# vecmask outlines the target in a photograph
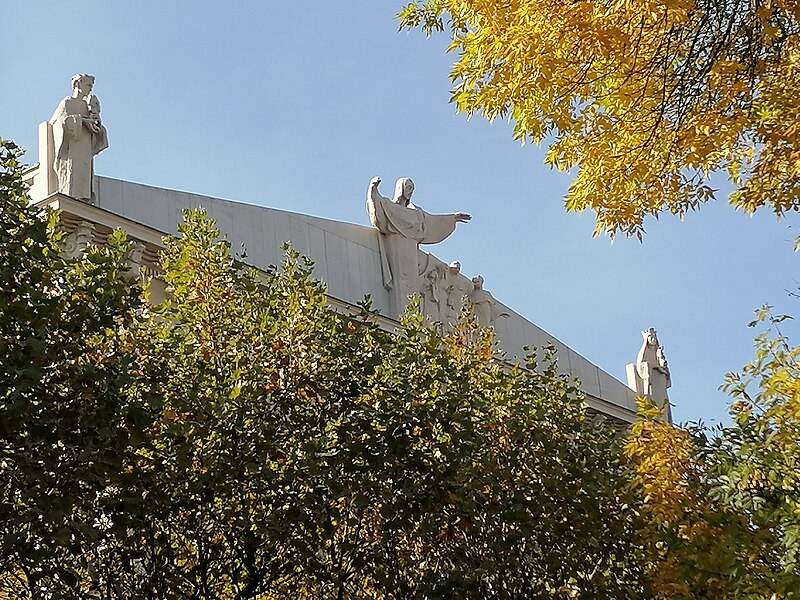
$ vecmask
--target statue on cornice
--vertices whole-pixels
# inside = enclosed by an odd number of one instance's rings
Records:
[[[456,213],[436,215],[428,213],[411,202],[415,186],[410,178],[397,179],[394,197],[390,199],[382,196],[378,190],[381,179],[376,177],[370,181],[366,204],[371,224],[379,231],[378,241],[385,289],[393,291],[395,307],[398,313],[403,311],[411,295],[420,293],[422,286],[421,276],[425,269],[420,269],[419,256],[419,244],[433,244],[441,242],[454,232],[457,224],[470,221],[470,215],[463,213]]]
[[[93,157],[109,146],[107,132],[100,119],[100,104],[96,96],[91,93],[94,83],[94,77],[87,74],[78,74],[72,77],[72,95],[64,98],[59,104],[50,120],[52,126],[55,156],[53,167],[58,181],[58,191],[73,198],[84,200],[92,200]]]
[[[452,327],[458,322],[464,303],[464,297],[468,295],[472,290],[472,286],[461,274],[461,263],[458,261],[452,261],[447,267],[445,271],[444,284],[446,293],[445,314],[443,320],[446,328]]]
[[[432,268],[426,270],[421,276],[422,282],[422,286],[419,292],[421,297],[421,312],[428,318],[429,322],[433,323],[442,321],[442,313],[444,308],[445,294],[443,287],[443,283],[447,267],[441,264],[435,263]]]
[[[475,314],[479,324],[482,327],[489,327],[497,319],[503,317],[509,317],[510,313],[500,307],[490,292],[483,288],[484,279],[480,274],[472,278],[473,288],[469,295],[469,299],[474,307]]]
[[[367,209],[372,225],[385,234],[398,234],[422,244],[433,244],[441,242],[454,232],[457,223],[470,221],[471,216],[464,213],[456,213],[440,215],[431,215],[410,202],[415,188],[411,178],[399,178],[396,183],[394,198],[390,200],[380,195],[378,189],[381,179],[376,177],[371,180],[367,201]]]
[[[663,408],[666,417],[669,418],[669,401],[667,391],[671,386],[671,375],[664,351],[658,339],[656,329],[650,328],[641,332],[643,339],[642,345],[637,355],[636,362],[627,366],[627,372],[628,386],[639,395],[648,396],[656,403]]]

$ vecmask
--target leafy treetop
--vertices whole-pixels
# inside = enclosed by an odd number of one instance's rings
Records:
[[[568,211],[594,210],[596,217],[596,232],[642,236],[644,219],[667,211],[680,217],[716,196],[708,181],[713,172],[726,171],[733,188],[730,203],[749,214],[767,205],[779,216],[800,207],[800,4],[795,0],[636,0],[563,2],[550,0],[414,0],[399,13],[402,27],[421,27],[427,34],[447,29],[453,40],[448,50],[460,54],[450,74],[456,85],[452,100],[461,112],[482,114],[488,119],[511,118],[517,140],[550,143],[546,163],[561,170],[579,169],[565,200]]]

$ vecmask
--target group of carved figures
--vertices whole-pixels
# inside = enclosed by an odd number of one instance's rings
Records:
[[[480,326],[489,326],[498,318],[509,315],[483,287],[483,277],[475,276],[471,283],[460,274],[461,266],[457,260],[446,266],[429,255],[419,252],[419,245],[439,243],[453,233],[457,224],[469,221],[471,217],[464,213],[432,215],[410,202],[415,186],[409,178],[402,178],[397,181],[393,199],[383,197],[378,190],[380,179],[376,177],[371,180],[367,195],[367,209],[372,225],[380,232],[379,243],[385,286],[396,291],[400,310],[412,294],[420,295],[423,314],[432,322],[440,322],[447,328],[457,321],[466,301],[472,306]],[[663,407],[665,414],[669,419],[669,405],[667,390],[671,385],[671,378],[663,347],[659,343],[655,329],[651,328],[642,332],[643,342],[635,363],[628,365],[628,386],[638,394],[649,397]]]
[[[488,327],[498,318],[511,316],[496,301],[489,292],[483,289],[484,278],[478,274],[470,282],[460,274],[461,266],[460,262],[454,261],[447,265],[437,263],[422,273],[422,285],[419,292],[421,299],[421,311],[432,322],[439,322],[448,327],[457,321],[466,304],[472,309],[479,324],[483,327]]]
[[[485,328],[491,325],[499,318],[511,316],[483,287],[483,276],[476,276],[470,281],[461,275],[461,265],[457,260],[446,265],[428,254],[419,252],[419,244],[437,244],[453,233],[458,223],[468,222],[472,217],[466,213],[430,214],[411,202],[415,184],[408,178],[397,179],[393,199],[382,197],[378,190],[380,179],[376,177],[371,180],[367,196],[367,210],[372,224],[379,232],[379,246],[384,286],[395,293],[398,311],[402,310],[413,294],[419,295],[421,310],[430,323],[441,323],[446,330],[457,322],[465,305],[473,310],[478,323]],[[108,134],[100,119],[100,104],[93,92],[94,76],[79,73],[71,79],[72,94],[61,100],[49,122],[52,131],[53,153],[52,169],[55,173],[58,192],[78,199],[91,200],[93,195],[93,157],[108,146]],[[646,395],[662,405],[668,417],[669,405],[667,390],[671,385],[669,368],[655,330],[651,328],[642,332],[643,342],[635,363],[627,365],[628,386],[638,394]],[[87,222],[80,222],[66,238],[63,253],[67,258],[79,258],[93,238],[95,226]],[[135,241],[128,250],[126,277],[140,277],[144,244]]]
[[[87,251],[89,244],[93,242],[95,235],[96,227],[93,223],[86,221],[79,221],[72,230],[64,239],[61,254],[66,259],[79,259]],[[130,280],[137,279],[144,273],[143,269],[144,265],[143,259],[146,246],[142,241],[132,240],[125,255],[126,270],[121,273],[123,277]]]
[[[434,215],[413,204],[411,198],[415,189],[412,179],[402,177],[396,181],[394,198],[390,199],[382,196],[377,189],[381,180],[376,177],[371,180],[367,196],[367,210],[372,224],[380,233],[379,242],[386,289],[397,289],[401,303],[407,301],[411,294],[419,295],[422,312],[430,322],[442,323],[447,328],[457,322],[466,301],[470,304],[480,325],[487,328],[498,318],[510,316],[483,287],[484,278],[479,275],[470,281],[461,275],[461,264],[456,260],[447,265],[428,255],[419,252],[419,244],[434,244],[442,241],[454,232],[457,224],[467,222],[472,218],[464,213]]]

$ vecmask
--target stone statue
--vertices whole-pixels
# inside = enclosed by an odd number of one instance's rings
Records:
[[[445,272],[444,283],[446,294],[446,300],[444,320],[446,326],[456,324],[460,316],[463,305],[464,296],[470,294],[472,290],[472,286],[464,278],[460,276],[461,264],[457,261],[453,261],[448,266]]]
[[[55,157],[53,166],[57,179],[59,192],[77,199],[88,200],[92,199],[93,157],[109,146],[107,132],[100,119],[100,104],[96,96],[91,93],[95,78],[87,74],[79,74],[72,77],[72,95],[62,99],[50,120],[52,126]]]
[[[479,324],[482,327],[489,327],[497,319],[503,317],[509,317],[510,313],[504,310],[500,309],[498,304],[491,294],[483,288],[484,280],[482,276],[478,275],[472,278],[473,288],[469,295],[469,299],[474,307],[475,314]]]
[[[394,198],[390,200],[380,195],[378,189],[381,179],[376,177],[371,180],[367,201],[367,209],[372,225],[385,234],[398,234],[422,244],[433,244],[441,242],[454,232],[457,223],[470,221],[471,216],[464,213],[457,213],[441,215],[431,215],[410,202],[415,188],[411,178],[399,178],[396,183]]]
[[[366,204],[371,224],[380,232],[379,243],[384,284],[387,289],[394,290],[396,307],[399,313],[405,308],[410,295],[419,293],[422,287],[419,254],[419,244],[433,244],[441,242],[454,232],[457,224],[470,221],[470,215],[463,213],[436,215],[428,213],[411,202],[415,184],[408,178],[400,178],[396,183],[394,196],[391,200],[381,195],[378,190],[381,179],[376,177],[370,181]]]
[[[442,282],[444,281],[446,268],[444,265],[438,263],[422,274],[423,283],[420,291],[421,299],[421,308],[422,314],[428,318],[430,322],[442,321],[443,298],[445,293]]]
[[[665,414],[669,416],[669,405],[667,389],[671,387],[671,377],[664,351],[657,338],[657,333],[654,328],[642,331],[643,343],[637,356],[636,363],[628,365],[627,371],[628,385],[633,391],[642,396],[647,395],[655,402],[664,408]]]
[[[664,347],[659,344],[656,351],[657,369],[665,375],[666,385],[666,389],[671,388],[671,377],[667,361],[664,352]]]

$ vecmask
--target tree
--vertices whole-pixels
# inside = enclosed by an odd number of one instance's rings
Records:
[[[772,564],[779,572],[778,580],[789,590],[800,590],[800,421],[800,348],[793,346],[780,329],[780,323],[792,317],[773,314],[769,305],[756,311],[756,318],[749,326],[768,325],[755,339],[756,355],[754,360],[743,368],[741,373],[727,374],[725,388],[735,400],[731,412],[734,424],[713,442],[713,474],[718,495],[731,506],[747,514],[752,527],[771,532],[774,537],[775,559]]]
[[[634,425],[626,450],[645,498],[643,540],[648,555],[649,576],[657,598],[797,598],[800,593],[800,497],[797,492],[800,475],[800,375],[798,368],[799,348],[791,346],[778,327],[784,316],[773,316],[765,306],[751,325],[767,322],[771,328],[756,337],[756,359],[739,374],[728,374],[726,387],[735,400],[731,406],[732,425],[710,432],[698,426],[682,430],[660,421],[658,408],[642,402],[642,419]]]
[[[568,211],[594,210],[596,217],[595,233],[642,235],[645,217],[667,211],[680,217],[716,196],[708,181],[714,172],[725,171],[733,187],[730,203],[749,214],[767,205],[779,216],[800,207],[800,5],[794,0],[671,0],[666,2],[649,0],[555,2],[550,0],[414,0],[399,13],[401,27],[421,27],[427,34],[447,28],[452,40],[449,51],[460,53],[450,75],[456,86],[452,99],[458,109],[470,115],[480,113],[490,120],[500,117],[513,120],[516,140],[550,143],[546,163],[562,170],[578,169],[565,201]]]
[[[100,585],[112,590],[117,572],[124,567],[114,545],[123,542],[138,514],[140,474],[129,468],[148,422],[124,391],[131,382],[132,357],[123,350],[128,331],[143,310],[139,290],[120,279],[125,249],[123,236],[115,234],[105,248],[92,248],[80,261],[61,257],[55,214],[41,214],[28,207],[28,198],[20,176],[19,148],[0,140],[0,418],[0,584],[13,591],[24,587],[33,598],[58,596],[57,589],[72,589],[76,597]]]
[[[264,280],[230,257],[228,246],[201,213],[189,212],[179,240],[172,240],[162,259],[172,301],[155,309],[159,318],[144,322],[138,364],[143,374],[129,392],[140,402],[158,395],[162,416],[152,429],[153,486],[147,498],[153,508],[141,532],[149,580],[168,584],[169,595],[188,598],[254,597],[267,592],[281,596],[362,598],[569,596],[582,593],[637,598],[642,593],[634,511],[617,439],[611,432],[586,425],[585,408],[576,384],[557,374],[551,355],[537,368],[507,370],[494,360],[490,337],[469,321],[444,340],[411,312],[398,333],[382,331],[367,308],[353,318],[329,309],[322,286],[311,279],[309,267],[291,252],[282,268]]]
[[[180,238],[169,240],[161,260],[170,298],[156,307],[146,304],[146,285],[124,278],[126,242],[119,234],[75,260],[61,257],[55,214],[44,218],[28,206],[13,146],[3,145],[0,356],[0,595],[41,598],[300,598],[574,597],[644,598],[646,590],[638,541],[637,494],[631,489],[618,438],[612,431],[586,423],[585,403],[576,383],[557,373],[553,352],[530,356],[528,368],[509,369],[495,359],[491,335],[466,315],[454,333],[442,338],[411,309],[396,332],[381,330],[368,304],[348,315],[330,309],[323,286],[312,279],[310,265],[290,250],[283,266],[264,275],[240,263],[203,212],[187,211]]]
[[[715,196],[707,181],[715,171],[726,171],[733,186],[732,205],[751,213],[768,204],[777,214],[800,209],[800,38],[800,4],[790,1],[549,2],[536,0],[431,0],[411,2],[399,14],[403,27],[421,27],[427,34],[447,28],[459,58],[452,71],[455,104],[461,112],[513,119],[518,140],[550,143],[547,162],[561,169],[579,168],[566,200],[568,210],[593,209],[598,217],[595,233],[642,235],[645,216],[669,211],[680,216]],[[776,329],[782,319],[762,309],[756,322],[769,321],[775,330],[756,337],[756,359],[739,375],[730,375],[725,387],[734,397],[731,426],[711,432],[701,427],[674,427],[659,420],[660,411],[642,402],[642,417],[633,427],[625,449],[642,499],[644,562],[656,598],[795,598],[800,590],[800,507],[798,495],[800,432],[798,350]]]

